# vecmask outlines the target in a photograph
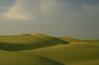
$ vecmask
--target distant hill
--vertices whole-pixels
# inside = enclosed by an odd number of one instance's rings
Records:
[[[59,38],[68,42],[81,42],[80,39],[72,38],[74,37],[64,36],[60,36]]]
[[[5,50],[7,50],[12,51],[10,50],[15,51],[16,50],[17,51],[22,50],[35,49],[44,47],[51,46],[59,44],[67,44],[69,43],[61,39],[54,37],[46,35],[39,33],[35,33],[37,34],[29,34],[15,35],[4,36],[0,36],[0,49]]]

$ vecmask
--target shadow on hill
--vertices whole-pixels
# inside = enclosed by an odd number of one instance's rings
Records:
[[[60,44],[67,44],[69,43],[65,41],[57,38],[51,38],[50,40],[46,41],[47,40],[43,41],[38,42],[38,41],[34,43],[35,42],[31,43],[23,44],[25,43],[17,43],[19,44],[15,43],[16,44],[12,43],[8,43],[0,42],[0,48],[1,50],[12,51],[19,51],[23,50],[36,49],[46,47],[55,45]]]
[[[56,61],[57,60],[53,60],[46,57],[38,56],[40,55],[34,55],[40,58],[40,61],[41,65],[65,65],[61,63]],[[42,62],[43,62],[43,63],[42,64]]]

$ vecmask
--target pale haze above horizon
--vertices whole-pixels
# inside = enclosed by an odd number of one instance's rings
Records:
[[[0,0],[0,35],[6,35],[19,34],[36,33],[42,33],[50,35],[59,36],[63,35],[64,36],[68,36],[75,37],[81,39],[99,39],[99,0]]]

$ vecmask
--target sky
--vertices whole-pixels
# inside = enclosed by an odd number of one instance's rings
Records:
[[[70,36],[82,39],[99,39],[99,0],[0,0],[0,35],[6,35],[19,34],[36,33],[42,33],[50,35],[61,36]]]

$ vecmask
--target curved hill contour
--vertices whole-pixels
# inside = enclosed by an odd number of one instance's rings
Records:
[[[16,51],[25,50],[34,49],[46,47],[55,45],[60,44],[69,44],[65,41],[55,37],[49,36],[39,33],[35,34],[27,34],[19,35],[5,36],[0,36],[0,49],[5,50],[12,51]]]
[[[60,63],[55,61],[41,56],[35,55],[31,53],[23,52],[6,52],[2,51],[4,52],[0,53],[0,65],[64,65]]]

